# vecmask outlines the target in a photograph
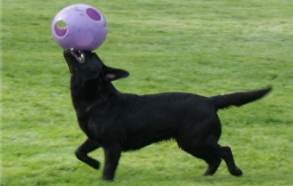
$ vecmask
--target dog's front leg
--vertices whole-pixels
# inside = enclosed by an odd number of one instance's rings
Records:
[[[102,180],[106,180],[111,181],[114,179],[114,175],[121,155],[121,149],[119,145],[118,144],[114,144],[106,147],[102,147],[104,148],[105,160],[105,164],[103,172]]]
[[[96,169],[99,169],[100,163],[96,160],[92,158],[87,155],[88,153],[93,151],[100,147],[100,145],[93,141],[89,139],[87,139],[75,152],[76,157],[81,161]]]

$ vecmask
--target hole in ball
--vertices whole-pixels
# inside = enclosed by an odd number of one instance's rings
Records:
[[[57,27],[60,29],[66,29],[67,25],[66,24],[63,20],[60,20],[56,22]]]
[[[92,19],[96,21],[97,21],[101,20],[101,16],[100,13],[95,10],[96,9],[91,8],[87,8],[86,10],[86,14]]]
[[[67,27],[66,23],[62,20],[60,20],[56,22],[54,28],[54,30],[57,36],[62,37],[66,35],[67,33]]]

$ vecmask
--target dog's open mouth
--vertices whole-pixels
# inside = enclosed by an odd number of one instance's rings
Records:
[[[81,64],[85,62],[85,55],[83,51],[76,51],[72,48],[70,48],[70,52],[72,56],[73,55],[80,64],[81,62]]]

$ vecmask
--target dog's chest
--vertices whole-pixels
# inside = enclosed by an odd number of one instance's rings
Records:
[[[99,138],[105,131],[105,126],[104,126],[102,121],[100,121],[97,119],[94,120],[93,118],[86,118],[78,117],[78,122],[79,126],[84,133],[90,138],[95,139]]]
[[[89,138],[94,140],[98,142],[102,145],[103,141],[110,139],[115,140],[121,136],[121,130],[122,132],[119,122],[115,121],[115,114],[110,117],[106,114],[104,113],[102,114],[98,112],[94,112],[89,114],[87,117],[78,117],[78,123],[81,129]]]

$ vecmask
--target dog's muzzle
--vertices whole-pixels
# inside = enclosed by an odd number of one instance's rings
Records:
[[[74,56],[77,61],[82,64],[85,62],[85,55],[83,51],[75,51],[74,48],[70,48],[69,51],[72,56]]]

